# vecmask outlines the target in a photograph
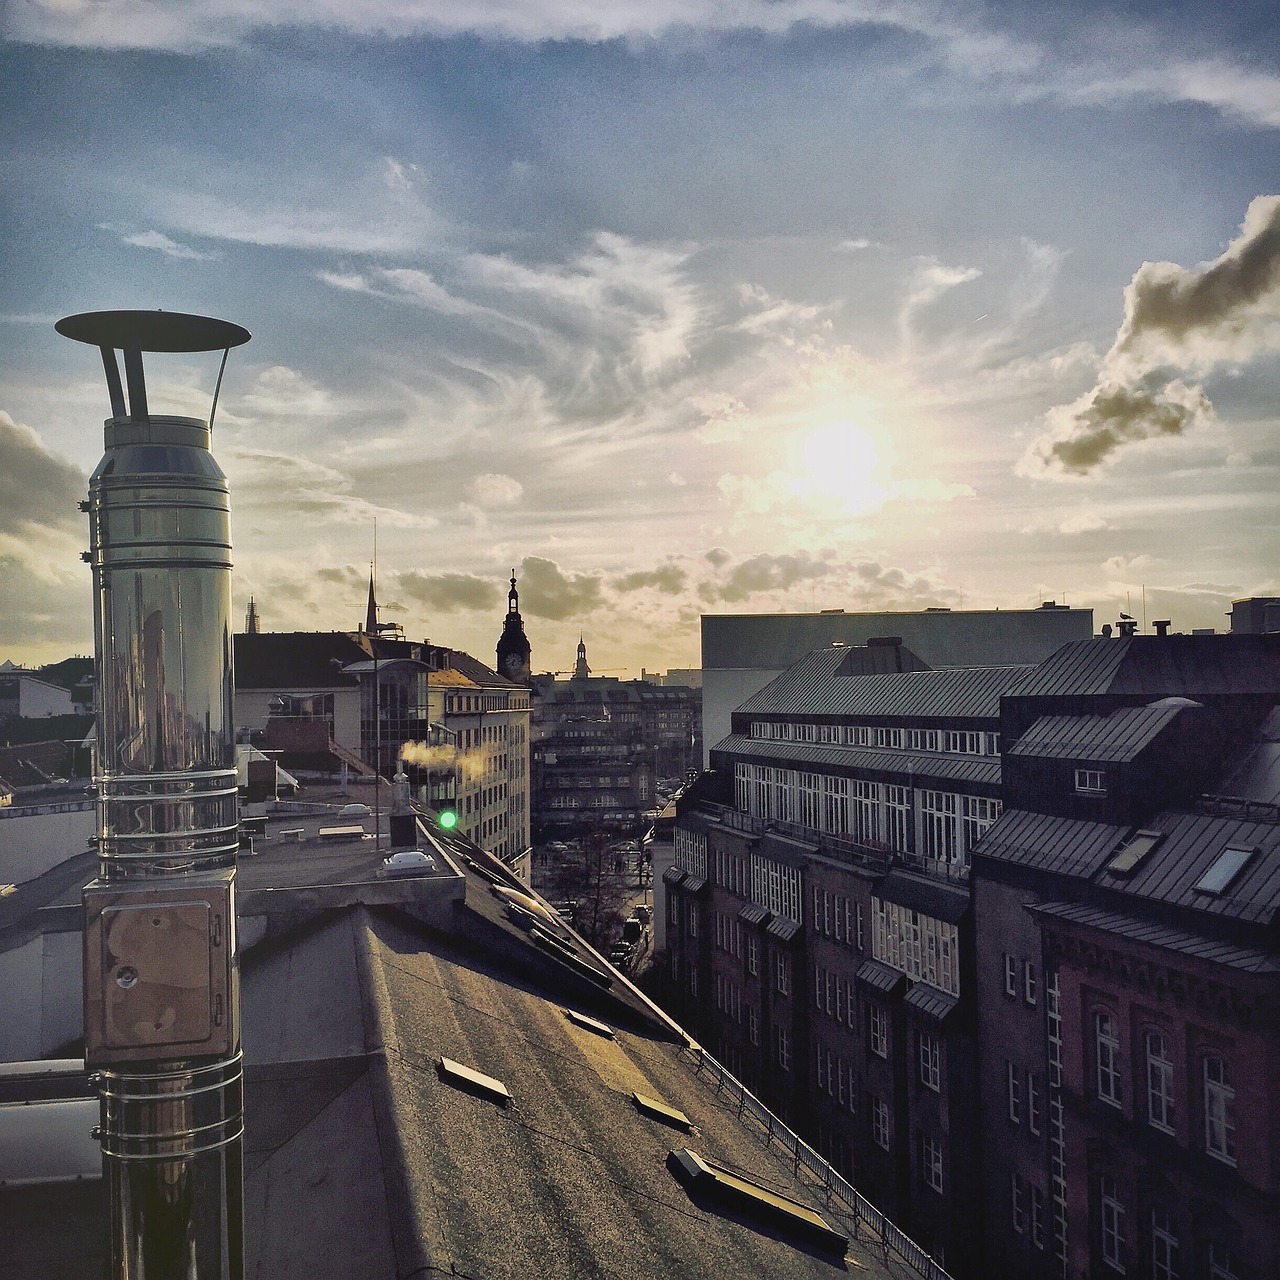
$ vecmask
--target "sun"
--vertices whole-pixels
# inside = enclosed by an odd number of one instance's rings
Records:
[[[887,494],[879,479],[880,457],[876,438],[867,429],[847,420],[836,420],[810,431],[801,441],[799,462],[800,480],[799,488],[809,496],[833,499],[847,511],[855,514],[868,512],[882,504]]]

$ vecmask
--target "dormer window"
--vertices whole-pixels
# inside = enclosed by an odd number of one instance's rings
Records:
[[[1103,796],[1107,793],[1106,772],[1101,770],[1076,768],[1074,776],[1074,788],[1076,793],[1084,795]]]

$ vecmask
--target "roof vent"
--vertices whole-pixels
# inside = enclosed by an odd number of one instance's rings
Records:
[[[633,1092],[632,1097],[633,1104],[640,1113],[667,1125],[685,1132],[692,1132],[694,1128],[692,1121],[681,1111],[648,1096]]]
[[[512,1097],[505,1085],[499,1080],[443,1056],[437,1062],[437,1070],[442,1080],[463,1091],[495,1102],[504,1108],[511,1103]]]
[[[568,1019],[575,1025],[602,1037],[611,1040],[615,1038],[614,1030],[605,1023],[571,1009],[566,1008],[564,1011]]]

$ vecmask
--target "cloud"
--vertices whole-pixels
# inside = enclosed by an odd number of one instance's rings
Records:
[[[627,593],[642,589],[651,588],[667,595],[676,595],[685,589],[688,576],[684,569],[673,563],[669,562],[654,570],[632,572],[613,580],[610,585],[616,590]]]
[[[907,291],[899,312],[899,328],[905,343],[911,340],[914,320],[918,313],[930,306],[949,291],[980,277],[982,273],[977,267],[948,267],[932,257],[917,260],[908,280]]]
[[[752,557],[736,565],[720,583],[706,584],[703,590],[704,597],[731,603],[739,602],[762,592],[784,591],[798,584],[829,576],[832,572],[832,565],[826,560],[803,553],[776,555],[764,553]]]
[[[376,519],[392,526],[411,529],[431,529],[440,523],[436,518],[369,501],[353,493],[354,481],[347,474],[301,457],[234,446],[221,454],[229,477],[235,507],[271,512],[283,525],[300,515],[343,524],[371,524]]]
[[[454,572],[431,574],[416,570],[408,570],[395,575],[394,582],[398,592],[431,610],[448,613],[466,610],[493,610],[499,604],[501,593],[494,581],[474,575]]]
[[[580,617],[603,603],[601,576],[597,574],[566,573],[553,561],[539,557],[524,557],[519,574],[522,611],[528,615],[551,620],[561,620]]]
[[[472,478],[467,487],[468,496],[480,507],[487,508],[510,506],[518,502],[523,495],[524,489],[520,482],[509,475],[498,473],[484,473]]]
[[[1057,526],[1057,531],[1065,535],[1071,535],[1101,531],[1108,528],[1108,522],[1096,512],[1087,509],[1083,509],[1064,518]]]
[[[1113,382],[1099,385],[1059,413],[1066,428],[1037,442],[1020,465],[1021,473],[1033,476],[1056,473],[1086,475],[1123,446],[1139,441],[1181,436],[1190,428],[1209,418],[1213,409],[1203,391],[1174,379],[1162,387],[1148,380],[1145,385],[1129,386]]]
[[[1108,359],[1112,364],[1130,363],[1143,370],[1160,364],[1203,369],[1225,361],[1244,361],[1266,348],[1280,348],[1280,196],[1265,196],[1251,201],[1239,235],[1217,259],[1192,270],[1167,262],[1143,263],[1125,290],[1125,316]]]
[[[38,434],[27,426],[16,423],[7,412],[0,410],[0,535],[24,537],[39,528],[68,530],[81,525],[77,505],[87,491],[87,477],[79,468],[47,450]]]
[[[1112,346],[1103,360],[1095,386],[1070,405],[1049,411],[1049,431],[1034,442],[1017,469],[1028,476],[1085,475],[1134,442],[1178,437],[1214,419],[1213,407],[1201,386],[1187,383],[1177,374],[1204,374],[1223,364],[1238,365],[1266,350],[1280,349],[1280,195],[1253,199],[1238,235],[1217,259],[1192,269],[1165,262],[1142,264],[1124,291],[1124,316]]]
[[[102,223],[103,229],[111,230],[121,234],[123,243],[135,247],[154,250],[172,258],[199,261],[217,261],[221,255],[216,253],[202,252],[177,242],[158,230],[129,234],[122,233],[119,228]]]

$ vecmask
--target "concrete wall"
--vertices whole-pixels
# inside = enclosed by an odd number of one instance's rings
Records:
[[[21,945],[0,953],[0,1061],[29,1061],[43,1058],[83,1035],[81,932],[77,929],[38,934]]]
[[[92,801],[83,801],[70,805],[42,806],[35,810],[0,809],[0,883],[20,884],[39,876],[70,857],[84,852],[89,838],[95,831],[95,816]]]

